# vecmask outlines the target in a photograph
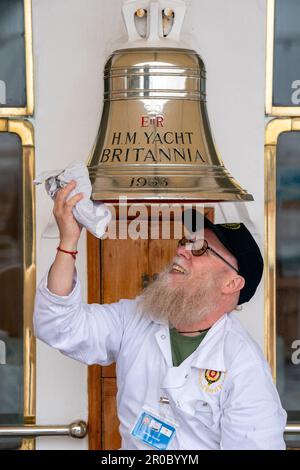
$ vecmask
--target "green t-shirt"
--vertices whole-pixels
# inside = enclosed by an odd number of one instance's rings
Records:
[[[170,337],[172,354],[173,366],[177,367],[189,356],[197,349],[201,342],[207,334],[208,330],[201,333],[197,336],[185,336],[177,332],[177,330],[173,327],[170,331]]]

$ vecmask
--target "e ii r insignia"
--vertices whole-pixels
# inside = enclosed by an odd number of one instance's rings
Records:
[[[215,393],[221,390],[225,377],[225,372],[216,371],[207,369],[205,370],[201,369],[199,373],[199,382],[201,389],[207,392],[214,393]]]

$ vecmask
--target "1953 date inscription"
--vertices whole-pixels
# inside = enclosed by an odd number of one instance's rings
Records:
[[[140,177],[136,178],[132,178],[130,187],[135,187],[139,188],[144,187],[159,188],[166,187],[170,184],[169,183],[167,178],[159,177],[151,177],[149,178]]]

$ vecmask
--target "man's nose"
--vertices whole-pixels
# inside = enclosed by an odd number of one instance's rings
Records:
[[[179,246],[176,252],[177,256],[181,256],[188,260],[190,260],[192,257],[193,256],[190,248],[185,246]]]

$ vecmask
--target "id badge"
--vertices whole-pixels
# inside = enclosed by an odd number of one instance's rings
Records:
[[[157,413],[149,408],[144,407],[131,433],[133,437],[146,444],[156,449],[161,450],[166,450],[174,437],[175,436],[177,423],[173,422],[169,419],[163,416],[161,416]]]

